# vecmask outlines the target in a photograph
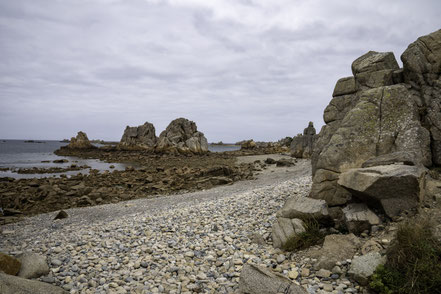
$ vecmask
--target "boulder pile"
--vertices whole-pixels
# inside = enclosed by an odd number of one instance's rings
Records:
[[[404,211],[414,209],[424,196],[424,185],[427,168],[441,164],[441,29],[412,43],[402,55],[403,66],[401,70],[392,52],[378,52],[370,51],[357,59],[352,64],[353,76],[340,79],[336,84],[331,102],[324,111],[324,119],[326,124],[322,129],[315,144],[312,158],[313,174],[313,184],[310,197],[325,200],[329,206],[343,206],[351,202],[363,202],[392,218]]]
[[[333,98],[324,111],[324,120],[326,124],[321,130],[319,135],[315,135],[312,124],[306,129],[303,135],[294,138],[291,147],[294,156],[303,157],[312,151],[312,166],[313,182],[309,199],[323,202],[310,203],[311,207],[304,205],[305,201],[295,195],[291,197],[277,215],[277,219],[273,226],[273,236],[275,247],[283,247],[283,241],[299,230],[296,225],[299,219],[312,218],[317,219],[328,214],[328,225],[337,228],[342,225],[352,233],[357,234],[368,232],[387,218],[393,219],[405,212],[414,212],[427,195],[433,195],[433,180],[430,176],[429,168],[441,166],[441,29],[412,43],[402,55],[403,68],[400,68],[392,52],[378,52],[370,51],[357,59],[352,64],[353,76],[338,80],[333,93]],[[311,206],[317,207],[312,213]],[[317,212],[322,213],[319,218]]]

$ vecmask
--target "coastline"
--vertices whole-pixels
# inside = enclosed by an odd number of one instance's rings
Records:
[[[255,180],[240,181],[233,184],[191,193],[173,195],[151,199],[138,199],[112,204],[81,208],[68,209],[69,218],[53,221],[54,213],[42,214],[27,218],[21,222],[2,226],[3,236],[0,242],[1,251],[16,255],[20,251],[32,251],[47,255],[52,273],[39,279],[60,286],[67,290],[85,293],[128,292],[153,293],[157,292],[194,291],[198,286],[202,292],[211,291],[226,293],[237,290],[241,267],[250,260],[264,265],[267,259],[275,260],[280,253],[264,240],[269,237],[275,213],[283,204],[286,198],[294,192],[306,196],[311,182],[309,160],[300,160],[295,167],[269,167],[257,173]],[[246,162],[257,158],[244,158]],[[261,245],[254,243],[258,239]]]

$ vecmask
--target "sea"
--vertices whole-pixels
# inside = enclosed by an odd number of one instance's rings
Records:
[[[101,171],[110,170],[110,165],[114,166],[113,170],[123,170],[130,164],[118,163],[109,163],[101,161],[97,159],[83,159],[76,157],[55,155],[53,152],[63,146],[65,146],[69,143],[59,141],[49,140],[4,140],[0,139],[0,177],[28,178],[58,177],[61,175],[71,176],[80,173],[85,174],[89,173],[89,169],[78,170],[74,171],[69,171],[61,173],[29,174],[20,174],[16,172],[20,169],[41,168],[59,167],[66,168],[74,164],[78,166],[86,165],[93,169]],[[212,152],[219,152],[239,150],[241,146],[231,145],[215,145],[209,144],[209,150]],[[68,159],[67,163],[54,163],[53,160]],[[93,144],[99,147],[100,144]]]

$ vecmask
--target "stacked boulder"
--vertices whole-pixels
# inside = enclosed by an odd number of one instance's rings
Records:
[[[313,183],[308,199],[323,202],[329,214],[329,225],[344,224],[349,231],[355,234],[364,232],[381,223],[378,213],[390,218],[395,218],[405,211],[414,211],[428,193],[428,183],[432,180],[427,172],[428,168],[441,165],[441,29],[412,43],[402,55],[403,69],[400,69],[393,53],[389,52],[382,53],[371,51],[356,59],[352,64],[353,76],[338,80],[333,93],[333,98],[324,111],[325,125],[315,140],[311,159],[312,163]],[[302,202],[296,195],[286,202],[273,227],[273,241],[277,248],[283,246],[283,241],[296,232],[293,220],[299,216],[283,214],[285,207],[299,207]],[[290,221],[291,229],[287,228]]]
[[[150,122],[145,122],[144,124],[137,127],[133,127],[127,126],[121,139],[120,143],[118,144],[118,148],[124,150],[134,150],[153,149],[157,142],[157,138],[155,132],[155,127]]]
[[[160,152],[169,152],[190,153],[194,153],[198,154],[208,152],[208,143],[203,133],[198,131],[195,123],[194,122],[184,118],[179,118],[172,121],[167,127],[160,135],[156,146],[156,150]]]
[[[308,127],[304,129],[303,136],[301,133],[293,138],[290,146],[291,156],[298,158],[309,158],[311,157],[315,142],[318,136],[316,134],[316,130],[314,127],[313,122],[309,122]]]
[[[72,137],[69,144],[66,147],[69,149],[90,149],[97,148],[91,144],[87,136],[87,134],[81,131],[79,131],[76,137]]]

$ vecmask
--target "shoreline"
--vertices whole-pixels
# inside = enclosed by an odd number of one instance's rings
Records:
[[[271,224],[276,212],[293,192],[306,196],[311,182],[309,160],[300,160],[295,167],[270,167],[259,172],[255,180],[239,181],[232,185],[220,186],[207,190],[150,199],[138,199],[114,204],[68,209],[68,219],[53,221],[54,213],[42,214],[27,218],[22,222],[1,226],[3,237],[0,241],[1,251],[14,255],[22,251],[31,251],[48,256],[51,273],[39,279],[60,286],[69,291],[85,293],[105,293],[109,291],[151,293],[159,292],[174,293],[193,291],[227,293],[237,290],[241,267],[250,260],[258,264],[267,265],[266,260],[275,260],[281,252],[267,243],[271,230]],[[244,158],[246,162],[257,158]]]

